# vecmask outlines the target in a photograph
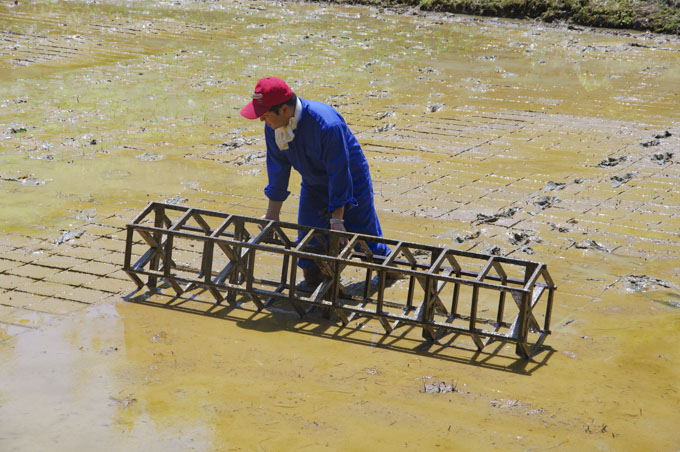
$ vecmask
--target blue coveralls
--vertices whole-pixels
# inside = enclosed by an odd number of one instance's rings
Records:
[[[268,184],[265,189],[266,196],[273,201],[285,201],[289,194],[288,187],[291,166],[301,174],[302,180],[297,224],[314,227],[329,228],[330,213],[345,205],[344,224],[347,231],[378,236],[383,236],[374,205],[373,188],[368,163],[358,142],[342,117],[332,106],[300,98],[302,112],[294,133],[295,137],[287,150],[280,150],[276,143],[273,129],[265,124],[265,136],[267,148],[267,158]],[[383,244],[368,242],[370,249],[377,255],[389,255],[389,247]],[[299,260],[298,265],[304,269],[315,265],[310,260]],[[300,232],[298,240],[303,238]]]

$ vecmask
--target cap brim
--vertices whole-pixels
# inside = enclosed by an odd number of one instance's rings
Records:
[[[252,102],[249,103],[241,109],[240,114],[244,117],[248,119],[257,119],[269,109],[261,105],[257,105]]]

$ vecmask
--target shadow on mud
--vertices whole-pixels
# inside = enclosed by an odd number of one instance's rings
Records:
[[[462,334],[449,335],[436,342],[430,342],[423,339],[420,328],[413,326],[403,326],[386,336],[378,320],[361,318],[344,327],[335,314],[322,307],[312,306],[301,319],[287,301],[277,301],[259,311],[246,295],[239,295],[233,304],[216,304],[207,290],[197,289],[179,296],[161,291],[171,286],[161,285],[157,291],[149,290],[145,292],[135,291],[123,297],[126,302],[235,322],[238,327],[265,333],[285,331],[399,352],[528,376],[547,364],[550,358],[557,350],[544,345],[527,361],[515,355],[515,343],[497,341],[479,351],[469,338]],[[358,286],[355,290],[364,290]]]

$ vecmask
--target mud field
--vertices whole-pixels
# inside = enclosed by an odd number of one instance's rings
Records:
[[[0,450],[7,451],[52,450],[436,450],[678,450],[680,351],[680,44],[674,38],[648,34],[591,32],[512,21],[399,14],[367,8],[272,2],[26,2],[0,4]],[[335,104],[357,135],[372,166],[377,205],[386,237],[544,262],[558,285],[551,335],[531,362],[518,361],[511,346],[491,346],[479,354],[468,339],[423,351],[416,331],[382,339],[380,324],[365,321],[339,333],[338,325],[319,316],[297,321],[291,313],[222,308],[203,314],[168,308],[169,288],[157,294],[138,292],[122,270],[125,225],[151,200],[259,217],[266,207],[263,126],[239,116],[257,79],[268,74],[285,78],[300,96]],[[299,178],[293,178],[283,220],[296,219]]]

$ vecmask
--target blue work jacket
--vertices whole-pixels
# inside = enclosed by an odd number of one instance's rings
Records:
[[[295,131],[295,137],[287,150],[280,150],[275,141],[273,129],[265,124],[265,134],[267,149],[267,167],[269,183],[265,189],[266,196],[273,201],[283,201],[289,196],[288,185],[291,166],[301,174],[303,190],[327,200],[327,211],[331,212],[343,206],[350,208],[358,205],[357,196],[372,196],[372,186],[368,164],[359,144],[342,117],[333,107],[319,102],[309,101],[301,98],[302,112]]]
[[[300,98],[302,112],[288,149],[282,151],[276,143],[274,130],[265,124],[265,134],[267,153],[268,184],[265,189],[266,196],[273,201],[285,201],[289,195],[288,187],[291,167],[296,169],[302,176],[298,221],[300,225],[328,228],[330,213],[344,206],[345,227],[348,231],[382,237],[382,232],[374,204],[372,183],[368,164],[360,145],[342,117],[332,106]],[[390,252],[387,246],[369,241],[369,247],[377,254],[386,255]]]

